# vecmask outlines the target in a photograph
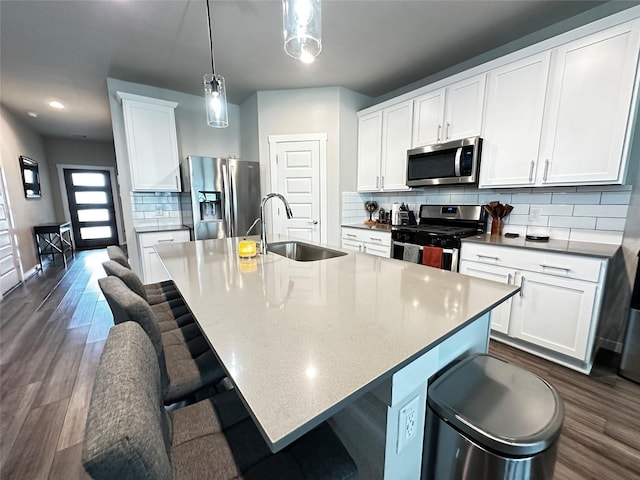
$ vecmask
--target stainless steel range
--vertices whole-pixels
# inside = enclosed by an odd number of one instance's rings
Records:
[[[458,271],[458,260],[461,238],[484,233],[486,229],[487,216],[485,211],[481,205],[420,205],[418,225],[409,226],[396,226],[392,231],[392,257],[398,259],[454,271]]]

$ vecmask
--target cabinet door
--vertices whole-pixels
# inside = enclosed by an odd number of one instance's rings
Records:
[[[547,275],[528,272],[520,272],[518,281],[521,286],[520,295],[514,296],[509,335],[577,359],[585,360],[587,356],[587,348],[596,300],[597,284]]]
[[[447,88],[446,108],[444,130],[444,141],[448,141],[470,137],[477,136],[481,134],[483,108],[485,92],[486,75],[482,74],[456,83]]]
[[[484,113],[482,158],[479,187],[532,185],[535,181],[535,167],[537,166],[545,97],[549,69],[550,51],[539,54],[494,70],[488,74],[488,83],[487,98]]]
[[[359,118],[358,143],[358,160],[357,187],[358,191],[378,191],[380,188],[380,171],[382,147],[382,111],[378,111]]]
[[[143,259],[143,271],[145,284],[147,284],[169,280],[169,277],[153,247],[147,247],[142,249]]]
[[[638,22],[626,24],[592,35],[558,48],[551,76],[548,108],[543,129],[542,158],[544,163],[539,170],[539,181],[544,184],[622,183],[624,172],[622,161],[634,83],[640,40]]]
[[[407,150],[411,149],[411,136],[413,101],[407,101],[383,110],[383,129],[381,183],[382,190],[389,191],[408,190],[406,183]]]
[[[414,100],[414,108],[413,131],[412,146],[416,147],[439,143],[441,142],[443,137],[445,94],[445,89],[440,89],[422,95]]]
[[[174,110],[176,103],[119,93],[122,99],[125,128],[131,175],[131,183],[133,191],[180,191],[178,150]]]
[[[466,261],[462,260],[460,264],[460,268],[459,273],[475,277],[507,284],[511,284],[514,278],[515,270],[508,268]],[[504,334],[508,334],[509,330],[509,323],[511,312],[512,299],[511,298],[506,301],[491,311],[491,329]]]

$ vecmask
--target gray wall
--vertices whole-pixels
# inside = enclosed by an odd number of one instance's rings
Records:
[[[14,233],[17,238],[17,247],[24,273],[28,272],[37,265],[37,257],[32,229],[34,225],[52,222],[59,220],[56,216],[54,206],[55,201],[50,174],[50,167],[46,154],[42,137],[33,131],[17,117],[0,105],[0,166],[4,171],[7,187],[7,195],[9,199],[14,223]],[[24,193],[21,172],[18,158],[21,154],[38,161],[42,195],[41,199],[26,199]]]
[[[368,98],[340,87],[319,88],[288,90],[262,91],[257,93],[258,140],[263,192],[270,191],[269,145],[268,136],[273,135],[327,133],[327,184],[321,188],[327,200],[327,213],[328,223],[325,227],[329,244],[340,245],[340,197],[341,182],[347,185],[355,185],[355,175],[357,148],[357,120],[356,111],[360,109]]]

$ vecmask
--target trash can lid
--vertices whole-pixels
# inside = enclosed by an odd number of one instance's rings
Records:
[[[428,404],[440,417],[478,444],[500,455],[517,456],[528,456],[541,452],[553,444],[559,436],[564,417],[563,401],[554,387],[538,376],[522,368],[489,355],[481,354],[465,359],[448,370],[428,388]]]

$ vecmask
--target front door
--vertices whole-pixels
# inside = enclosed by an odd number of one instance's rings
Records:
[[[76,248],[80,249],[87,248],[98,248],[118,244],[118,240],[115,213],[110,174],[109,170],[64,169],[65,186],[69,205],[69,209]]]
[[[293,219],[287,219],[283,206],[278,201],[273,201],[272,213],[273,217],[274,232],[289,236],[320,243],[322,239],[322,209],[327,207],[322,205],[321,184],[321,166],[325,164],[326,146],[326,134],[304,134],[300,135],[270,136],[271,177],[272,191],[283,194],[291,206]]]

